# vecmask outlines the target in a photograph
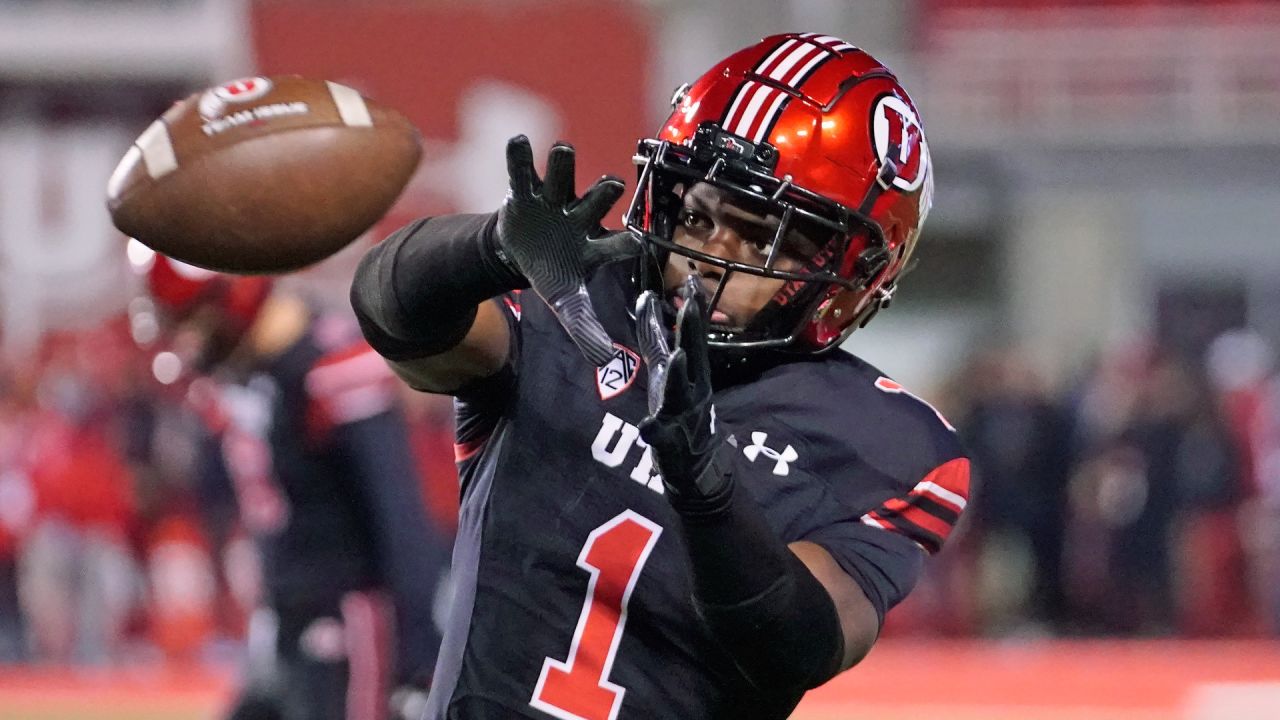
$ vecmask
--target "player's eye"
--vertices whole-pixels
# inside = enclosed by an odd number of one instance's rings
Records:
[[[709,217],[697,211],[685,208],[680,211],[678,219],[680,224],[688,229],[695,230],[710,230],[711,224]]]
[[[763,257],[767,258],[773,249],[775,236],[774,233],[765,228],[751,231],[745,239],[755,253]]]

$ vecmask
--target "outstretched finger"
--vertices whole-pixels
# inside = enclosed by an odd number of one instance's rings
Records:
[[[688,349],[701,340],[705,344],[707,329],[707,308],[706,299],[700,282],[695,275],[689,275],[681,285],[679,292],[683,302],[677,317],[676,330],[676,345]]]
[[[637,337],[642,357],[649,364],[665,362],[670,354],[670,347],[663,321],[663,313],[658,296],[654,291],[645,291],[638,299],[636,305],[636,319]]]
[[[543,185],[543,196],[553,208],[563,208],[575,199],[575,152],[573,146],[563,143],[557,143],[550,149]]]
[[[695,406],[696,400],[696,389],[691,382],[689,363],[690,359],[688,355],[683,349],[677,348],[670,357],[666,371],[666,377],[663,383],[661,405],[652,412],[668,415],[678,415]]]
[[[506,152],[507,165],[511,194],[517,198],[526,199],[533,196],[538,181],[534,164],[532,150],[528,137],[524,135],[517,135],[508,141]]]
[[[638,344],[648,372],[648,404],[650,413],[656,413],[661,405],[662,397],[670,351],[664,320],[664,315],[657,294],[652,291],[644,291],[637,300],[636,309],[636,329]]]
[[[610,176],[604,176],[591,186],[582,197],[569,211],[570,218],[575,227],[588,231],[602,224],[604,218],[625,192],[625,184],[617,178]]]
[[[709,327],[707,301],[701,285],[695,276],[690,275],[685,281],[680,290],[684,303],[677,317],[676,336],[676,344],[681,352],[685,353],[689,359],[689,378],[700,385],[710,386],[710,363],[708,353],[708,331]]]
[[[602,265],[615,261],[639,257],[645,249],[637,237],[629,231],[622,231],[602,237],[589,240],[583,252],[583,266],[587,273]]]

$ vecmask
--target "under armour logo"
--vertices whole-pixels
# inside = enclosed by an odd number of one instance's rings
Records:
[[[781,476],[789,475],[789,464],[798,459],[798,452],[789,444],[781,453],[768,447],[764,444],[767,439],[767,433],[758,431],[751,433],[752,445],[743,448],[744,455],[753,463],[760,454],[776,462],[772,473]]]

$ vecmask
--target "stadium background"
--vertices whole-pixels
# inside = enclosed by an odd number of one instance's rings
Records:
[[[583,179],[608,171],[629,178],[632,143],[657,125],[673,88],[728,51],[773,31],[820,29],[865,47],[897,70],[924,113],[939,185],[917,268],[893,310],[853,337],[852,347],[942,409],[967,434],[981,479],[966,525],[910,600],[894,613],[868,661],[807,698],[797,718],[1256,718],[1280,716],[1280,393],[1272,363],[1280,332],[1280,3],[1242,0],[631,0],[491,0],[462,3],[400,0],[0,0],[0,720],[211,718],[225,701],[240,651],[239,620],[214,576],[235,570],[236,547],[209,548],[183,477],[184,430],[144,354],[135,351],[125,310],[139,288],[102,204],[105,179],[130,140],[172,101],[211,83],[253,73],[293,72],[345,82],[408,114],[427,139],[424,165],[381,231],[417,213],[490,210],[504,191],[503,140],[524,131],[540,146],[562,137],[579,146]],[[432,512],[450,513],[447,406],[411,397]],[[320,301],[340,308],[358,247],[287,281]],[[139,417],[163,443],[141,443]]]

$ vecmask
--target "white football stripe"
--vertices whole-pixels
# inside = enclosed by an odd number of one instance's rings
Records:
[[[141,152],[144,163],[150,176],[154,179],[158,179],[177,169],[178,165],[173,146],[166,125],[162,119],[158,119],[151,124],[139,137],[135,144]]]
[[[765,139],[765,135],[771,124],[780,106],[788,97],[785,93],[777,92],[776,97],[764,117],[765,118],[752,138],[752,142],[759,143]]]
[[[957,507],[962,510],[966,507],[967,503],[965,498],[931,481],[918,483],[914,490],[923,493],[933,495]]]
[[[346,126],[361,127],[368,127],[373,125],[372,119],[364,99],[357,90],[331,81],[327,81],[333,100],[341,118]]]
[[[141,155],[141,150],[135,145],[129,148],[111,175],[107,184],[107,197],[112,200],[118,199],[129,170],[136,165]]]
[[[742,137],[746,137],[759,112],[761,106],[769,95],[772,88],[761,85],[755,91],[743,112],[742,118],[735,128],[731,132]]]

